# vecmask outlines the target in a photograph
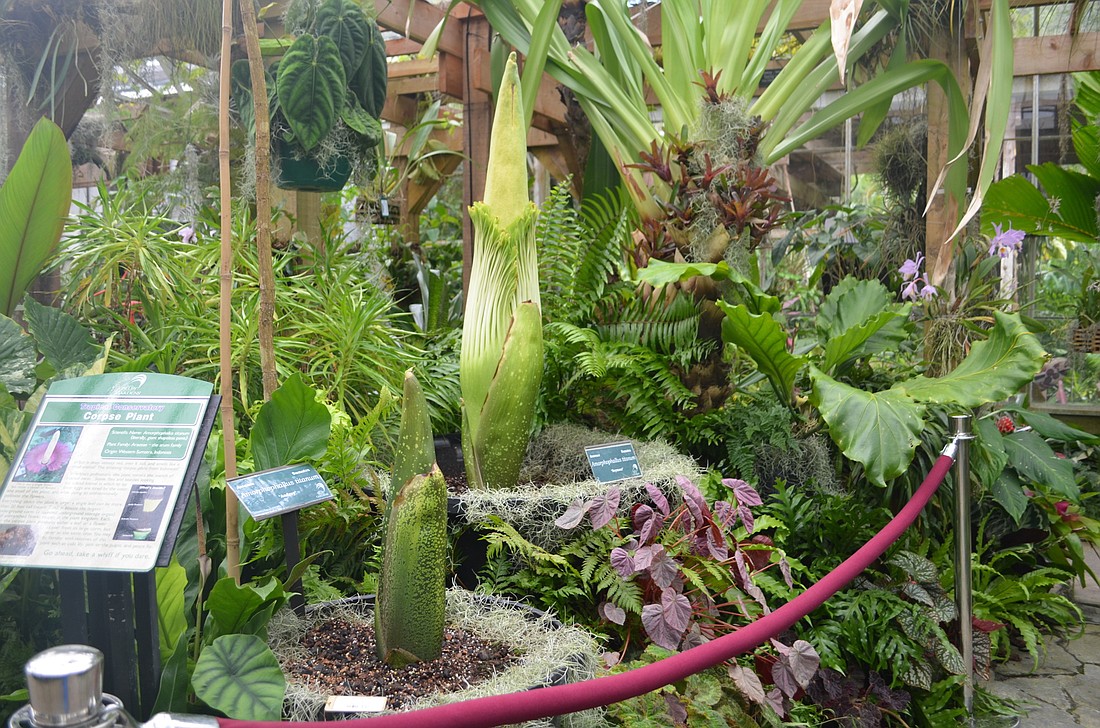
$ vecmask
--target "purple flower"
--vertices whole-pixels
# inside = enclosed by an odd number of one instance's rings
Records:
[[[937,295],[937,289],[933,285],[926,283],[920,291],[921,298],[925,300],[929,300]]]
[[[918,291],[918,284],[921,282],[919,278],[915,278],[908,282],[901,292],[901,296],[903,300],[916,300],[919,294]]]
[[[44,471],[56,471],[62,468],[68,461],[72,453],[71,446],[63,442],[56,442],[52,451],[47,455],[50,443],[42,442],[29,450],[23,460],[24,466],[28,473],[40,473]]]
[[[906,281],[916,278],[920,272],[920,267],[924,259],[923,255],[918,253],[915,259],[907,259],[898,270]]]
[[[179,230],[179,234],[183,243],[188,244],[195,242],[197,236],[193,226],[185,226]]]
[[[998,255],[1002,258],[1006,258],[1012,252],[1020,250],[1025,235],[1024,231],[1013,229],[1010,225],[1008,230],[1002,230],[1001,225],[994,223],[994,235],[991,240],[988,255]]]

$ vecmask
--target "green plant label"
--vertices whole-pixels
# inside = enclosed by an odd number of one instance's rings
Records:
[[[332,499],[334,495],[314,468],[308,465],[288,465],[228,480],[228,484],[253,519],[258,521]]]
[[[585,452],[596,480],[602,483],[610,483],[642,476],[641,469],[632,442],[626,442],[586,447]]]
[[[173,516],[181,494],[197,469],[196,454],[204,450],[212,384],[177,376],[146,373],[91,375],[57,382],[47,390],[0,490],[0,566],[129,571],[147,571],[155,566],[166,539],[179,527]]]

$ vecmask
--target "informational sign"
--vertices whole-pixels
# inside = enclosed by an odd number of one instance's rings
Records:
[[[206,447],[197,441],[213,390],[210,383],[169,375],[141,373],[97,375],[55,382],[46,393],[0,490],[0,565],[146,572],[155,565],[196,446]]]
[[[228,484],[253,519],[258,521],[332,499],[334,496],[315,469],[307,465],[292,465],[275,468],[227,480]]]
[[[620,443],[586,447],[585,452],[596,480],[602,483],[611,483],[635,477],[642,477],[641,469],[632,443],[628,441]]]

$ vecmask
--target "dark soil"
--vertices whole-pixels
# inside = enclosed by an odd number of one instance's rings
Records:
[[[309,654],[305,661],[283,666],[288,678],[298,677],[331,695],[384,695],[387,699],[387,709],[402,710],[414,700],[433,693],[455,691],[480,682],[507,668],[518,659],[506,646],[492,643],[467,632],[451,627],[446,627],[441,658],[436,660],[409,665],[400,669],[391,668],[376,657],[373,625],[365,622],[352,622],[335,618],[318,624],[303,636],[300,644]]]

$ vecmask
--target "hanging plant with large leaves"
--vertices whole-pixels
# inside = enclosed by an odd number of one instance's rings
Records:
[[[309,35],[301,35],[290,47],[280,63],[277,78],[277,90],[282,111],[298,143],[308,152],[315,148],[331,130],[336,120],[338,111],[343,108],[346,81],[338,47],[331,39],[323,36],[315,38]]]

